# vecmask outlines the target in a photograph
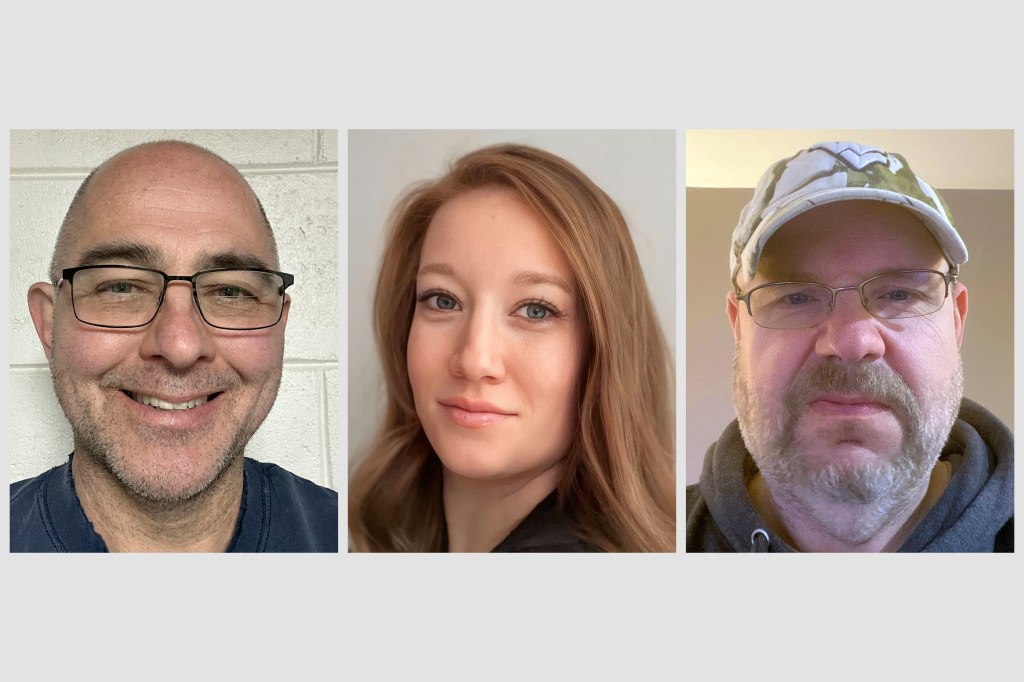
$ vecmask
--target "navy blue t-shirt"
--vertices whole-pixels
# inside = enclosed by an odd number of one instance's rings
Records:
[[[245,458],[241,512],[228,552],[338,552],[338,493],[297,476],[276,465]],[[10,552],[107,552],[107,547],[84,513],[74,487],[69,461],[38,476],[11,484],[10,497]]]

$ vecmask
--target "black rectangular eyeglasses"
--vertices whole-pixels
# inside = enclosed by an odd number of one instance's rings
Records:
[[[177,281],[190,282],[194,301],[205,323],[216,328],[228,330],[253,330],[271,327],[279,322],[283,314],[285,290],[294,283],[294,275],[262,269],[217,269],[198,272],[191,276],[171,275],[151,268],[105,265],[91,265],[64,269],[57,288],[65,281],[70,282],[74,314],[79,321],[93,326],[109,328],[136,328],[149,324],[157,315],[169,284]]]

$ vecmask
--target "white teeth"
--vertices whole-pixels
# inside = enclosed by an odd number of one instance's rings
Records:
[[[155,397],[136,394],[132,394],[132,397],[138,402],[161,409],[168,410],[184,410],[199,406],[207,402],[207,397],[202,397],[183,403],[178,404],[167,402]]]

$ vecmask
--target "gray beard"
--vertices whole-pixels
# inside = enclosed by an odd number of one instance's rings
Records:
[[[743,371],[734,357],[733,389],[742,437],[772,496],[799,512],[837,540],[861,544],[915,506],[927,486],[933,468],[957,416],[963,392],[962,365],[958,357],[956,370],[946,383],[926,396],[935,408],[925,415],[918,399],[895,371],[876,363],[845,365],[830,361],[800,371],[784,397],[784,411],[773,419],[764,408],[766,400],[751,391]],[[861,394],[891,407],[905,432],[898,453],[855,463],[829,463],[827,458],[813,456],[797,435],[797,421],[813,396],[832,392]],[[822,511],[839,505],[854,511],[839,518]],[[842,427],[854,435],[860,426],[853,422]]]
[[[183,488],[173,486],[159,480],[147,480],[145,476],[137,475],[128,464],[133,453],[127,452],[117,439],[117,427],[94,413],[87,402],[78,398],[71,386],[73,379],[69,377],[51,360],[50,366],[53,386],[58,400],[72,427],[76,455],[88,458],[99,465],[119,482],[123,489],[133,494],[139,502],[155,509],[167,509],[185,504],[198,505],[214,491],[233,462],[244,454],[244,448],[263,420],[251,414],[238,426],[229,444],[216,454],[216,460],[210,474],[198,477],[182,470],[180,479],[193,478],[192,484]],[[200,385],[234,386],[238,380],[230,377],[220,377],[216,380],[204,376],[199,372],[192,370],[178,380]],[[100,385],[123,383],[130,371],[106,374],[100,381]],[[174,444],[166,435],[163,444]],[[54,335],[54,349],[56,353],[57,339]],[[182,433],[183,442],[188,436]]]
[[[215,489],[234,460],[243,455],[245,446],[251,435],[239,431],[227,449],[219,455],[212,478],[197,481],[192,487],[177,490],[162,486],[158,482],[152,483],[138,477],[127,467],[123,466],[125,460],[115,454],[119,447],[109,433],[91,420],[72,426],[76,455],[87,457],[98,464],[141,502],[151,507],[165,510],[186,503],[197,505]]]

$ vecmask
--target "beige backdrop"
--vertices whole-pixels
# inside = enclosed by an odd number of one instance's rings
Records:
[[[903,154],[914,171],[937,188],[949,205],[956,225],[969,249],[969,260],[960,270],[969,291],[969,311],[963,346],[966,396],[978,401],[1013,428],[1013,131],[827,131],[687,131],[686,136],[686,484],[697,482],[707,448],[735,416],[731,393],[732,335],[725,312],[725,296],[729,289],[728,252],[731,233],[761,174],[771,163],[822,140],[839,139],[879,145],[887,151]]]

